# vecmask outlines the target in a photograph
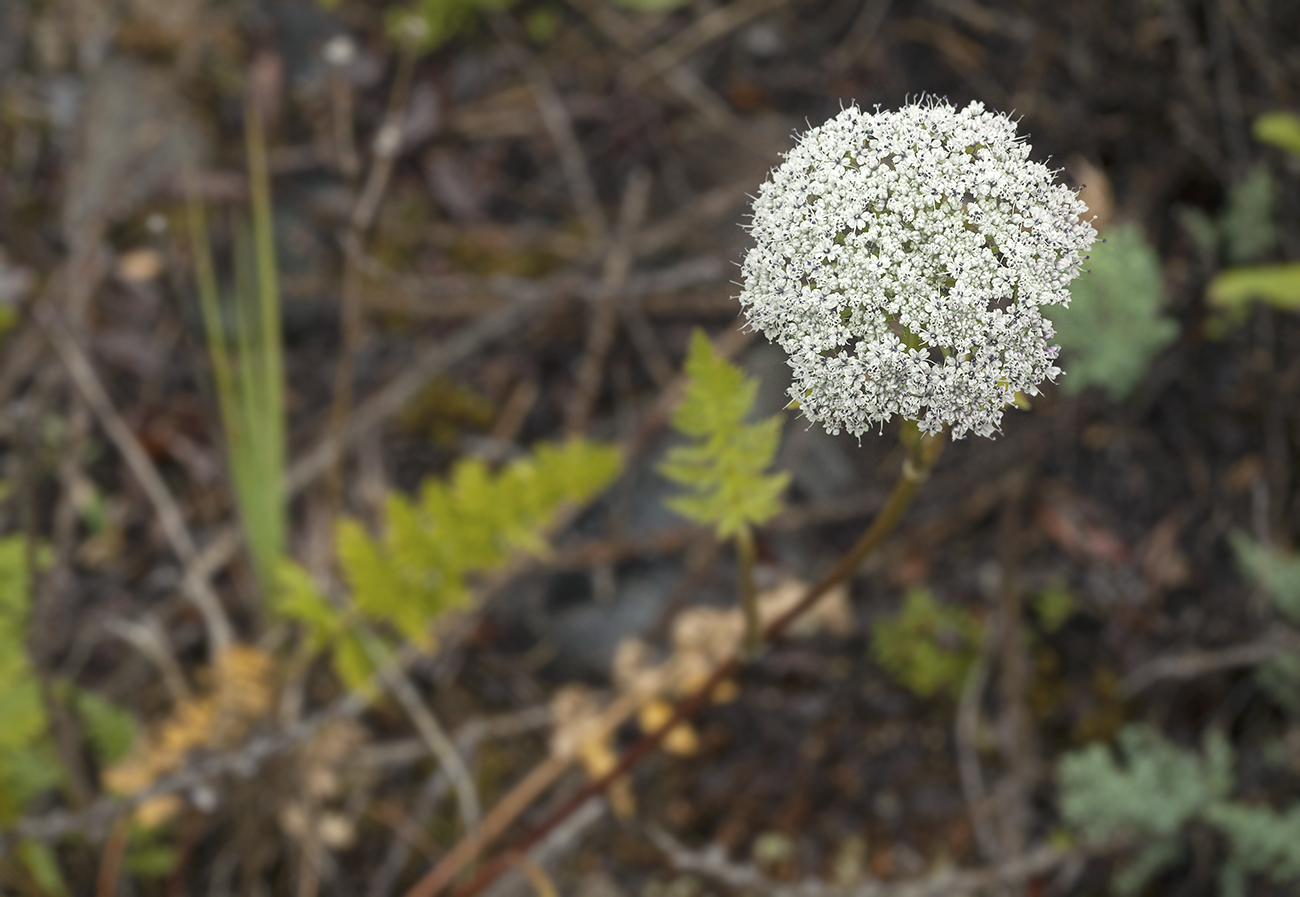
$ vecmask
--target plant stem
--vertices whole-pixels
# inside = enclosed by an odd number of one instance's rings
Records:
[[[755,548],[753,536],[748,527],[744,527],[735,536],[738,566],[738,582],[741,605],[743,609],[745,621],[745,630],[741,653],[743,660],[751,660],[757,655],[762,639],[761,623],[754,580]]]
[[[848,579],[885,538],[894,530],[941,453],[945,442],[943,434],[923,435],[913,423],[905,422],[900,438],[907,452],[900,476],[880,512],[852,548],[794,607],[770,623],[763,632],[763,639],[771,643],[833,587]],[[661,743],[675,726],[697,714],[709,703],[716,688],[738,672],[742,657],[738,653],[719,665],[702,685],[676,705],[671,716],[656,731],[648,733],[623,754],[618,763],[601,777],[592,781],[558,806],[543,821],[515,841],[511,848],[483,867],[477,876],[457,892],[457,897],[475,897],[511,867],[511,858],[532,848],[573,813],[630,770]],[[473,831],[407,892],[406,897],[435,897],[478,856],[504,824],[490,831]],[[548,766],[558,762],[553,758],[542,765]]]

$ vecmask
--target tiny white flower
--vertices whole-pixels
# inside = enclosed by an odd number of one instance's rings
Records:
[[[1016,122],[975,102],[959,111],[945,101],[928,101],[872,114],[853,106],[803,136],[761,187],[748,228],[756,243],[744,260],[741,302],[749,322],[786,350],[794,376],[790,394],[805,414],[831,431],[859,435],[899,414],[931,434],[949,426],[955,439],[969,432],[991,437],[999,428],[1004,407],[1058,374],[1052,326],[1039,312],[1042,305],[1069,304],[1068,287],[1096,233],[1081,217],[1087,207],[1043,165],[1027,158],[1031,147],[1016,135]]]

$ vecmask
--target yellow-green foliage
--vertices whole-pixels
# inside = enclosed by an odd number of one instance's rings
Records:
[[[1240,897],[1246,893],[1249,875],[1259,875],[1281,885],[1300,877],[1300,804],[1285,811],[1229,800],[1234,783],[1232,747],[1217,733],[1207,738],[1203,756],[1172,744],[1151,728],[1129,725],[1119,735],[1122,765],[1104,745],[1093,745],[1063,758],[1057,770],[1062,817],[1092,843],[1118,835],[1141,840],[1140,854],[1114,880],[1119,894],[1134,894],[1153,876],[1184,858],[1182,832],[1186,824],[1196,822],[1217,831],[1227,844],[1227,858],[1218,865],[1221,896]]]
[[[362,642],[353,628],[352,610],[335,607],[319,591],[307,572],[293,562],[283,561],[279,566],[277,596],[274,609],[283,617],[301,623],[304,634],[304,650],[311,655],[328,651],[335,671],[349,691],[356,691],[366,686],[373,669]]]
[[[1101,386],[1113,399],[1120,400],[1142,379],[1153,357],[1177,335],[1177,325],[1160,313],[1163,299],[1162,277],[1159,259],[1137,225],[1121,225],[1107,231],[1105,241],[1093,246],[1088,263],[1090,271],[1073,282],[1071,306],[1050,313],[1063,354],[1062,390],[1075,394],[1092,385]]]
[[[1056,585],[1044,590],[1033,599],[1032,606],[1042,631],[1050,634],[1060,629],[1077,611],[1077,603],[1069,591],[1064,586]]]
[[[0,811],[0,826],[12,823],[21,813],[29,800],[61,781],[58,762],[47,736],[47,721],[39,683],[24,647],[30,611],[30,575],[26,539],[13,536],[0,539],[0,722]]]
[[[417,52],[424,53],[432,52],[455,36],[460,31],[469,26],[480,11],[508,8],[514,0],[415,0],[407,6],[390,12],[387,19],[387,28],[390,39]]]
[[[733,536],[766,521],[780,510],[780,497],[788,482],[789,473],[767,473],[779,444],[782,419],[779,414],[750,425],[744,422],[751,412],[758,386],[756,378],[746,378],[739,368],[717,355],[701,330],[694,332],[685,368],[690,383],[673,419],[674,428],[691,439],[691,444],[672,448],[659,470],[667,477],[691,491],[668,500],[666,505],[683,516],[713,526],[721,538]]]
[[[0,537],[0,831],[16,822],[34,798],[64,782],[64,771],[51,739],[41,686],[26,651],[25,643],[30,614],[31,571],[28,557],[34,554],[40,564],[42,552],[30,553],[25,537]],[[56,693],[78,713],[94,755],[102,762],[110,762],[125,752],[135,735],[134,719],[98,696],[61,683]],[[46,846],[36,842],[23,842],[16,853],[30,876],[45,894],[63,894],[65,890],[54,855]]]
[[[1300,156],[1300,116],[1292,112],[1279,111],[1264,114],[1258,117],[1253,124],[1252,131],[1254,137],[1260,142],[1274,146],[1296,156]]]
[[[878,621],[872,631],[871,652],[875,661],[908,689],[923,698],[945,693],[954,696],[959,694],[978,651],[983,629],[981,621],[969,611],[939,603],[927,588],[913,588],[906,594],[903,607],[895,617]]]
[[[373,538],[359,522],[342,520],[337,531],[338,556],[352,594],[352,611],[366,620],[390,626],[405,639],[423,642],[432,621],[445,612],[465,606],[470,594],[469,577],[501,569],[516,552],[543,553],[548,549],[544,533],[564,505],[583,503],[605,488],[620,473],[621,459],[616,448],[577,439],[559,445],[541,444],[530,455],[513,461],[494,474],[479,458],[459,461],[446,481],[431,478],[423,484],[417,501],[395,494],[386,501],[381,535]],[[348,617],[318,593],[306,573],[290,565],[281,569],[278,612],[303,624],[311,647],[331,650],[336,669],[350,687],[364,682],[371,668],[368,654],[348,625]]]

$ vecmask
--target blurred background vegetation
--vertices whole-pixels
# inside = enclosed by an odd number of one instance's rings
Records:
[[[406,894],[483,819],[502,830],[493,853],[516,858],[491,893],[649,897],[788,892],[814,878],[835,894],[883,895],[925,879],[932,894],[1289,894],[1300,879],[1300,513],[1300,6],[1286,0],[340,0],[0,0],[0,892],[7,894]],[[858,442],[808,429],[786,405],[783,357],[739,328],[734,266],[745,249],[745,204],[798,131],[853,103],[894,107],[924,92],[1014,113],[1033,147],[1087,201],[1100,235],[1068,309],[1052,309],[1066,374],[990,440],[951,445],[895,538],[842,589],[714,693],[716,698],[596,800],[528,844],[524,834],[669,715],[741,638],[737,580],[756,614],[771,620],[825,572],[879,508],[901,461],[894,430]],[[750,454],[705,446],[719,432],[754,442]],[[695,338],[695,389],[679,378]],[[762,490],[745,508],[725,483]]]

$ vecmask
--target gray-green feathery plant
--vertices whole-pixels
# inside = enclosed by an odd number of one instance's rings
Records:
[[[1124,895],[1137,893],[1151,878],[1186,858],[1185,830],[1188,823],[1198,822],[1218,832],[1227,844],[1227,855],[1218,868],[1221,897],[1244,897],[1250,875],[1260,876],[1280,885],[1300,879],[1300,802],[1281,812],[1265,805],[1232,800],[1234,755],[1226,739],[1217,732],[1208,736],[1202,755],[1176,746],[1149,727],[1134,725],[1121,730],[1119,741],[1122,765],[1105,745],[1093,745],[1065,757],[1058,768],[1061,814],[1091,844],[1118,837],[1135,839],[1141,844],[1138,854],[1115,878],[1116,890]]]
[[[1094,246],[1089,257],[1089,272],[1071,285],[1072,304],[1050,313],[1064,361],[1069,363],[1069,371],[1061,383],[1066,393],[1077,393],[1090,386],[1100,386],[1113,400],[1122,400],[1143,377],[1153,357],[1177,336],[1177,323],[1162,314],[1163,280],[1159,257],[1138,226],[1124,223],[1108,230],[1104,241]]]
[[[1227,860],[1220,867],[1220,892],[1223,897],[1242,897],[1251,874],[1282,884],[1300,879],[1300,800],[1283,809],[1231,799],[1235,781],[1233,749],[1220,732],[1208,735],[1202,755],[1178,747],[1147,726],[1128,726],[1119,735],[1120,765],[1108,747],[1095,744],[1064,757],[1058,769],[1062,817],[1090,843],[1121,836],[1137,840],[1139,855],[1116,875],[1115,885],[1121,894],[1133,894],[1154,876],[1185,859],[1186,825],[1199,822],[1218,832],[1228,846]],[[1262,546],[1239,532],[1230,538],[1241,570],[1269,597],[1283,624],[1300,627],[1300,559]],[[1261,687],[1292,713],[1300,709],[1300,652],[1284,652],[1261,664],[1256,677]]]

